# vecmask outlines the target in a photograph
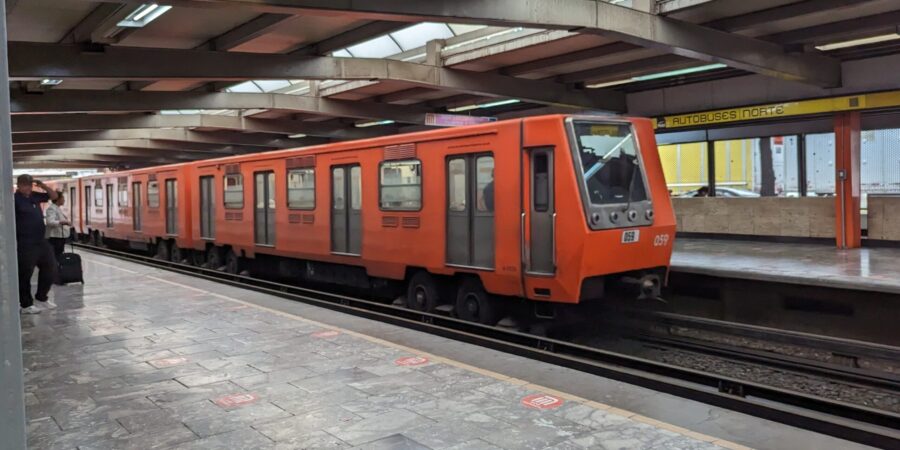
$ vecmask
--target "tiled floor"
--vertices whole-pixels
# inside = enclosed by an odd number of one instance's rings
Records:
[[[738,240],[679,238],[675,240],[675,249],[672,260],[672,268],[677,271],[743,278],[758,280],[805,284],[893,293],[900,293],[900,248],[869,248],[841,250],[829,245],[739,241]]]
[[[91,254],[84,255],[87,284],[54,288],[59,310],[22,317],[29,443],[33,449],[150,449],[154,448],[301,449],[348,448],[373,449],[529,449],[738,448],[731,438],[759,444],[764,448],[858,448],[852,444],[593,376],[343,314]],[[534,379],[621,407],[624,401],[654,417],[671,413],[672,420],[730,438],[723,440],[659,422],[651,418],[533,384]],[[484,361],[477,368],[456,361]],[[479,367],[502,367],[503,375]],[[432,353],[402,346],[411,343]],[[330,326],[310,319],[334,321]]]

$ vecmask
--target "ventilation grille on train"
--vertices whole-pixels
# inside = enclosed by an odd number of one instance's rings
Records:
[[[418,217],[403,217],[402,220],[402,227],[405,228],[419,228],[420,226],[420,218]]]
[[[240,168],[239,164],[229,164],[225,166],[224,170],[226,174],[239,174],[240,172]]]
[[[385,147],[383,160],[387,160],[412,159],[416,157],[416,143],[406,143],[408,144],[393,145]]]
[[[399,223],[399,218],[395,216],[383,216],[382,219],[382,226],[385,227],[398,227]]]

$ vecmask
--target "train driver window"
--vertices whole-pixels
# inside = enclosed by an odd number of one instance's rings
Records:
[[[304,168],[300,169],[288,169],[287,185],[288,193],[287,197],[288,201],[288,208],[293,209],[302,209],[311,210],[315,208],[315,168]]]
[[[585,122],[576,122],[575,129],[583,171],[583,177],[591,204],[607,204],[637,202],[647,200],[635,137],[629,124],[601,124]]]
[[[382,162],[380,170],[380,205],[382,210],[395,210],[416,211],[421,209],[422,203],[422,191],[421,160],[408,160],[406,161],[394,161]]]
[[[158,181],[153,180],[148,182],[147,187],[147,195],[148,207],[153,208],[158,208],[160,203],[159,190]]]
[[[104,197],[102,184],[99,180],[95,183],[94,194],[94,205],[97,207],[103,207],[103,201]]]
[[[493,212],[495,204],[494,199],[494,160],[492,156],[482,156],[477,158],[476,165],[477,199],[477,210],[483,212]]]
[[[230,209],[238,209],[243,208],[244,200],[243,177],[241,174],[229,174],[224,176],[224,207]]]

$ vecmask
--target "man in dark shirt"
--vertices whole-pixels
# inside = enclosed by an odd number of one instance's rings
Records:
[[[43,309],[55,309],[56,305],[48,296],[56,271],[56,263],[51,247],[45,237],[45,226],[42,208],[40,204],[56,198],[58,194],[39,181],[35,181],[30,175],[24,174],[17,177],[17,189],[14,195],[19,283],[19,296],[21,311],[25,314],[37,314]],[[38,288],[34,299],[31,294],[31,278],[35,267],[39,268]],[[32,192],[33,185],[36,185],[46,193]],[[38,308],[34,304],[35,298],[43,308]]]

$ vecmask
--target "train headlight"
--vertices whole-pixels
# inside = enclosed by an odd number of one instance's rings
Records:
[[[610,220],[613,222],[617,222],[619,219],[619,213],[615,211],[614,211],[610,213]]]
[[[638,215],[636,210],[630,210],[627,212],[627,216],[628,220],[632,222],[636,220]]]
[[[652,220],[654,216],[654,213],[652,209],[649,209],[645,211],[645,216],[647,220]]]

